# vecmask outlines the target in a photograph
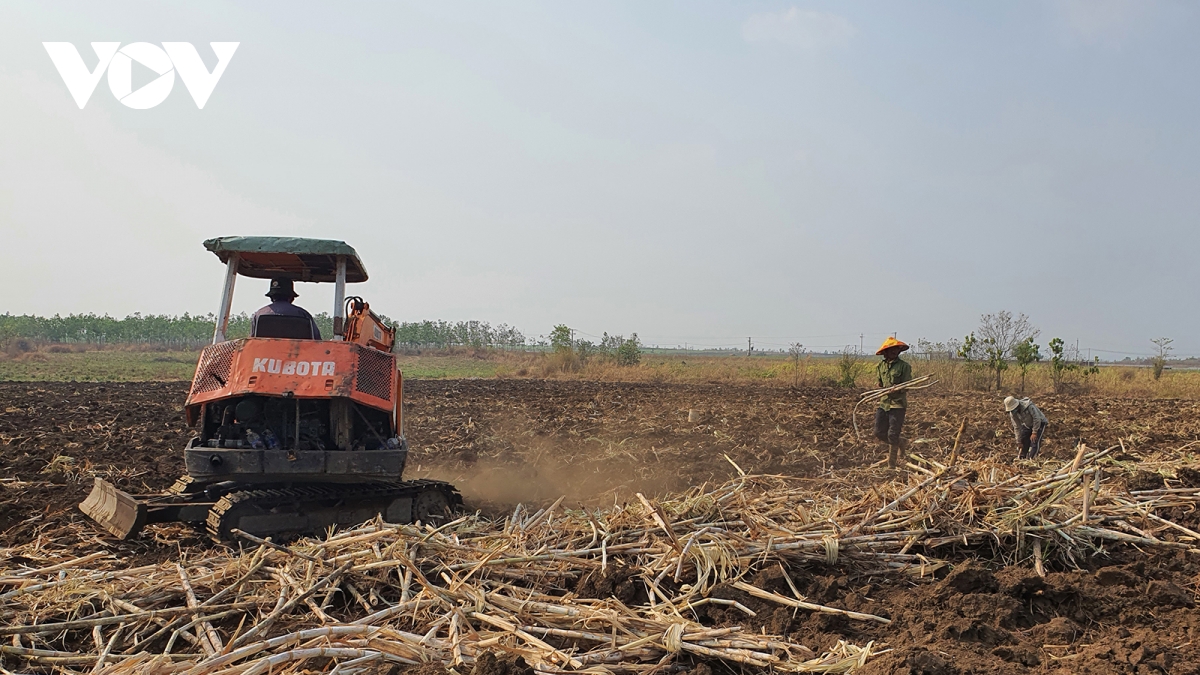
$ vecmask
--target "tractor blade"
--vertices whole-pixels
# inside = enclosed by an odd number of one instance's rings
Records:
[[[120,539],[125,539],[138,533],[146,521],[147,510],[145,505],[140,503],[134,498],[106,481],[96,477],[93,489],[86,499],[79,505],[81,511],[95,521],[108,532]]]

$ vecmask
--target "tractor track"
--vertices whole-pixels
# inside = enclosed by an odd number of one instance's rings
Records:
[[[233,539],[231,530],[238,526],[237,518],[243,513],[269,512],[273,513],[284,512],[311,517],[319,511],[344,509],[348,506],[388,502],[403,498],[417,499],[423,492],[432,491],[442,494],[452,512],[462,507],[462,497],[451,485],[442,481],[425,480],[359,484],[306,484],[267,488],[237,489],[221,497],[209,511],[205,527],[209,536],[218,541]],[[291,536],[308,533],[319,534],[320,527],[311,532],[296,530],[280,532],[252,533],[262,536]]]

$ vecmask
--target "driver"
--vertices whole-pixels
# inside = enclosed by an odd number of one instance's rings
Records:
[[[256,337],[259,317],[271,315],[282,316],[293,316],[307,318],[311,326],[313,340],[322,340],[318,326],[310,313],[301,307],[293,304],[293,300],[299,296],[294,290],[292,280],[287,278],[275,278],[271,280],[269,292],[265,295],[273,301],[256,311],[252,317],[251,336]]]

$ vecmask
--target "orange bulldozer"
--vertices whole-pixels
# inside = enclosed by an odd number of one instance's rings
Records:
[[[449,518],[463,502],[451,484],[430,480],[402,481],[408,450],[402,419],[403,380],[391,350],[396,334],[358,297],[345,298],[345,284],[366,281],[367,273],[355,250],[341,241],[280,237],[221,237],[203,242],[227,267],[213,342],[202,351],[184,407],[187,423],[197,431],[184,450],[185,475],[163,494],[131,495],[100,478],[79,508],[111,534],[123,539],[136,535],[147,523],[188,522],[205,528],[213,539],[227,540],[241,533],[260,538],[318,534],[332,527],[359,524],[380,515],[388,523],[439,522]],[[251,337],[230,340],[226,337],[235,283],[239,275],[253,278],[335,283],[333,339],[314,339],[310,318],[295,316],[259,316]]]

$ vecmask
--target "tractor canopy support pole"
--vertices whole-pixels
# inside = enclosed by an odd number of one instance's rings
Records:
[[[216,325],[213,340],[213,345],[226,340],[226,333],[231,310],[232,298],[239,265],[239,253],[231,253],[227,263],[227,269],[220,306],[216,319]]]
[[[346,285],[346,261],[345,256],[337,256],[337,265],[335,285],[333,321],[334,323],[334,340],[343,340],[342,334],[344,327],[345,283]]]

